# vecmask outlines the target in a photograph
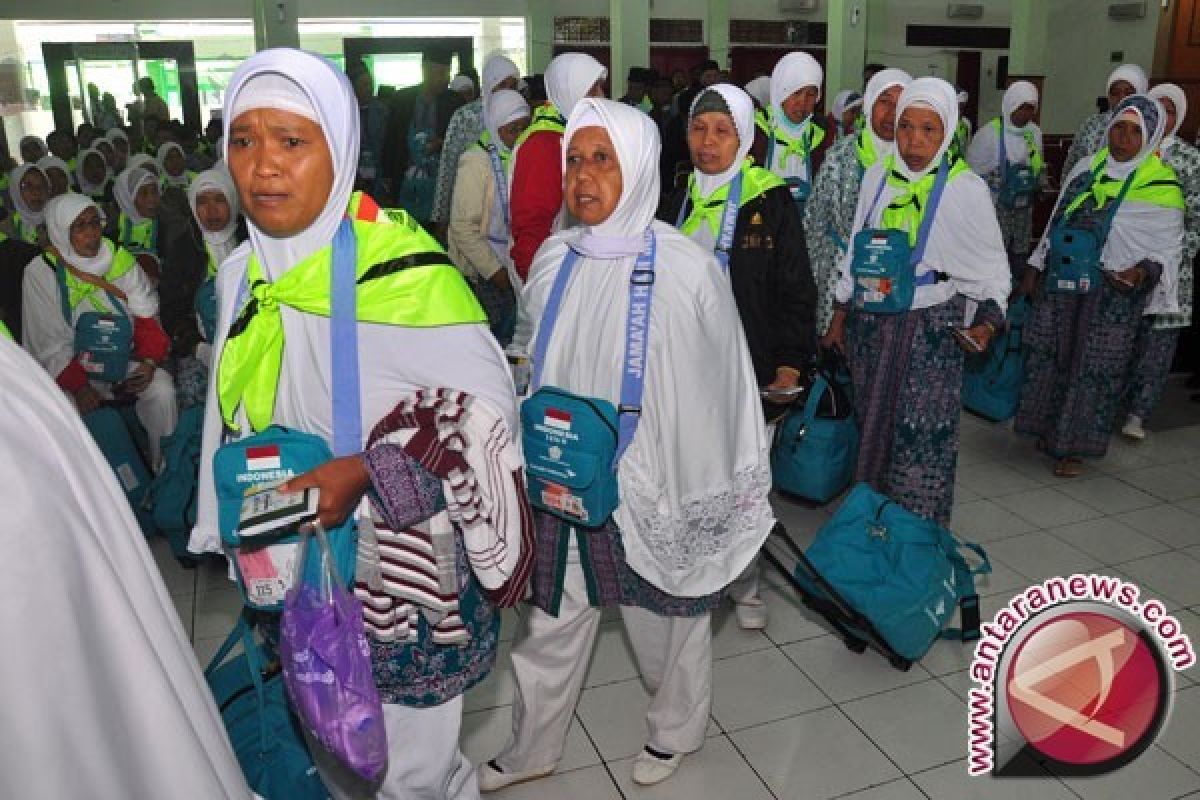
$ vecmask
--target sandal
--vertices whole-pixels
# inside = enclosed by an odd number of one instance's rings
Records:
[[[1083,471],[1083,465],[1081,460],[1077,458],[1067,457],[1057,461],[1054,468],[1054,473],[1057,477],[1068,478],[1072,478],[1080,476]]]

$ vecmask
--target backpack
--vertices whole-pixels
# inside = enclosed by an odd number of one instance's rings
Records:
[[[175,432],[162,438],[163,471],[154,479],[150,489],[154,522],[169,541],[173,554],[181,563],[190,564],[195,560],[188,550],[188,540],[196,519],[196,508],[204,410],[204,405],[194,405],[181,412]]]

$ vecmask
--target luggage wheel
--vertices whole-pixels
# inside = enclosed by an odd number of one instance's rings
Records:
[[[852,637],[845,637],[843,641],[846,647],[853,652],[857,654],[861,654],[866,651],[867,644],[864,640]]]
[[[906,672],[911,668],[913,662],[903,657],[897,655],[889,657],[889,664],[899,671]]]

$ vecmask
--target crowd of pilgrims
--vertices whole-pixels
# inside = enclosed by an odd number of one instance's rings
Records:
[[[382,625],[381,614],[430,613],[358,578],[393,755],[382,786],[366,787],[333,761],[317,759],[322,778],[335,797],[467,797],[552,773],[559,761],[604,607],[619,607],[651,699],[633,780],[646,785],[665,780],[705,740],[712,690],[710,612],[729,596],[744,628],[764,628],[768,611],[758,593],[758,551],[773,526],[769,453],[773,432],[761,399],[808,386],[817,360],[835,351],[848,367],[861,440],[855,476],[913,512],[947,526],[953,505],[964,359],[1003,331],[1014,303],[1027,304],[1026,379],[1014,424],[1060,477],[1080,475],[1085,460],[1103,457],[1115,430],[1139,438],[1162,393],[1180,331],[1191,324],[1192,261],[1200,244],[1200,152],[1177,136],[1187,101],[1177,85],[1150,86],[1139,66],[1123,65],[1107,78],[1108,109],[1085,120],[1075,136],[1047,231],[1032,231],[1034,199],[1055,187],[1044,160],[1037,87],[1019,80],[1004,91],[1001,115],[972,130],[959,113],[966,96],[945,81],[872,64],[861,88],[841,91],[823,114],[823,69],[808,53],[792,52],[743,88],[725,82],[713,62],[673,81],[636,68],[621,101],[604,100],[608,71],[588,54],[564,53],[527,80],[502,53],[488,57],[478,78],[449,81],[447,53],[426,53],[423,84],[380,97],[361,63],[345,71],[300,50],[266,50],[246,60],[231,79],[222,116],[198,138],[166,120],[133,132],[90,127],[20,140],[20,165],[9,171],[2,307],[8,329],[83,413],[121,399],[132,403],[148,435],[150,464],[162,468],[159,439],[171,433],[182,408],[205,403],[203,465],[228,432],[279,425],[330,436],[329,296],[321,297],[336,230],[349,217],[357,237],[363,430],[387,426],[415,391],[449,390],[504,433],[498,457],[520,472],[519,397],[541,385],[621,403],[630,285],[649,269],[653,279],[638,427],[618,463],[619,505],[602,527],[585,530],[528,505],[521,479],[490,483],[491,503],[524,511],[492,525],[511,565],[505,589],[479,583],[490,565],[459,538],[457,594],[466,630],[450,642],[432,625]],[[321,489],[320,519],[331,529],[351,514],[371,514],[380,528],[417,529],[437,510],[439,457],[388,444],[376,430],[360,455],[336,459],[303,478]],[[511,656],[516,682],[512,737],[496,757],[473,768],[458,749],[463,693],[486,675],[496,658],[499,606],[528,600]],[[74,349],[74,323],[84,311],[119,306],[133,319],[133,358],[124,381],[92,381]],[[897,233],[915,253],[915,289],[902,308],[880,309],[880,293],[856,273],[866,230]],[[1096,234],[1105,281],[1088,294],[1047,291],[1044,272],[1052,229],[1064,223]],[[220,552],[212,474],[202,468],[193,552]]]

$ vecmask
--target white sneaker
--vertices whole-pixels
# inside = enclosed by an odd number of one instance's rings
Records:
[[[1130,414],[1120,432],[1128,438],[1140,441],[1146,439],[1146,434],[1140,417]]]
[[[632,773],[632,778],[635,783],[642,786],[650,786],[660,783],[670,777],[677,769],[683,758],[683,754],[672,754],[662,758],[650,752],[648,748],[644,748],[635,758]]]
[[[478,784],[481,792],[493,792],[512,785],[545,777],[553,773],[555,766],[521,772],[505,772],[501,770],[494,759],[479,765],[477,772]]]
[[[742,602],[735,602],[735,612],[740,627],[745,630],[764,630],[768,624],[768,613],[766,605],[760,597],[754,597]]]

